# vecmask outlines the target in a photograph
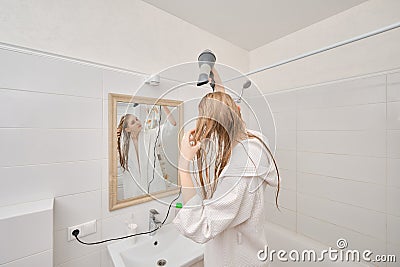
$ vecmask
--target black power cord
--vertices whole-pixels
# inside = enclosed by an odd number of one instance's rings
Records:
[[[156,138],[154,146],[153,155],[153,165],[152,178],[148,184],[148,195],[150,192],[150,186],[153,181],[155,178],[155,174],[156,156],[156,150],[157,144],[159,137],[161,129],[162,113],[161,106],[160,104],[159,110],[159,114],[158,129]]]
[[[138,233],[130,235],[114,238],[104,240],[95,242],[85,242],[79,239],[78,237],[79,233],[79,229],[72,230],[72,234],[76,239],[79,243],[86,245],[96,245],[112,241],[119,240],[132,237],[135,236],[147,234],[154,232],[161,228],[163,226],[169,215],[170,210],[173,202],[177,200],[180,197],[182,189],[180,186],[180,190],[178,195],[170,204],[168,209],[167,214],[160,226],[150,231]],[[151,182],[154,180],[156,157],[156,150],[158,139],[160,134],[161,122],[161,104],[160,106],[160,116],[158,126],[158,130],[156,139],[154,147],[154,156],[153,167],[152,180],[149,182],[148,187],[148,192],[149,194],[150,186]]]
[[[165,218],[159,227],[156,228],[150,231],[138,233],[121,237],[108,239],[100,241],[94,242],[85,242],[79,239],[78,237],[79,233],[79,229],[77,229],[73,230],[72,234],[76,239],[79,243],[86,245],[96,245],[112,241],[119,240],[132,237],[135,236],[147,234],[154,232],[158,230],[163,226],[169,215],[170,210],[173,202],[177,200],[180,197],[182,190],[181,186],[180,189],[178,196],[173,200],[172,200],[170,204]]]

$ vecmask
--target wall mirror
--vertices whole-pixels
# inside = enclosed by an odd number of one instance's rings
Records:
[[[179,193],[178,180],[179,182],[177,165],[178,161],[178,145],[182,137],[183,107],[183,102],[174,100],[140,97],[109,93],[109,207],[110,211],[141,203],[157,198]]]

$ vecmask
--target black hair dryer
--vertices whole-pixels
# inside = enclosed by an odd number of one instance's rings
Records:
[[[199,55],[198,59],[198,63],[200,68],[200,72],[198,80],[197,86],[201,86],[208,83],[211,71],[216,61],[216,57],[212,51],[207,49],[206,49]]]

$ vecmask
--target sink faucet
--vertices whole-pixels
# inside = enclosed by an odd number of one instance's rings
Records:
[[[156,209],[153,209],[149,210],[149,231],[151,231],[161,226],[161,222],[158,219],[157,220],[155,215],[159,214],[159,213]],[[152,236],[157,232],[155,231],[148,234],[150,235],[151,236]]]

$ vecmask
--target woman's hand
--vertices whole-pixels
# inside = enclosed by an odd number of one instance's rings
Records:
[[[201,145],[201,142],[197,142],[194,138],[195,129],[192,130],[188,131],[183,135],[182,142],[181,141],[180,151],[179,168],[184,170],[188,170],[189,164],[194,158]]]

